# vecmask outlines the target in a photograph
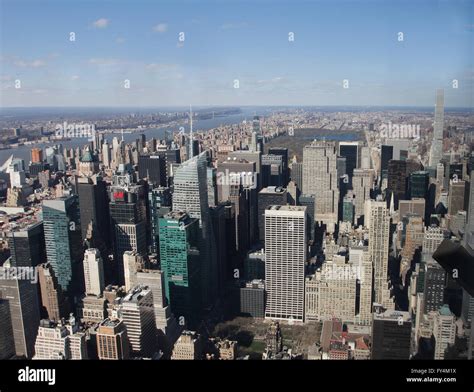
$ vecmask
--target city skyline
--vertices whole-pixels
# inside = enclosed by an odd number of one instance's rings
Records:
[[[472,386],[474,345],[474,133],[473,0],[100,0],[0,0],[0,361],[3,365],[0,392],[33,382],[64,389],[77,379],[78,387],[114,388],[127,375],[133,381],[165,380],[170,360],[208,361],[210,369],[216,361],[298,361],[305,375],[320,367],[336,386],[385,385]],[[276,374],[252,371],[263,379],[294,380],[298,373]],[[196,387],[204,372],[191,364],[198,373],[183,373]],[[240,380],[244,373],[234,372],[223,380]],[[396,360],[387,374],[383,360]]]
[[[148,1],[115,3],[78,1],[62,4],[56,1],[47,1],[36,4],[27,0],[16,2],[3,0],[1,5],[4,16],[1,31],[1,88],[0,103],[2,107],[55,106],[184,106],[183,101],[202,106],[238,106],[247,105],[284,106],[433,106],[433,91],[444,87],[446,107],[473,107],[472,41],[473,26],[469,19],[473,4],[465,1],[441,2],[434,8],[431,2],[385,4],[371,1],[330,3],[325,1],[288,3],[260,1],[254,4],[243,2],[222,3],[215,1],[154,4]],[[14,88],[19,79],[22,88]],[[73,12],[74,22],[68,17]],[[23,12],[27,5],[30,12]],[[130,88],[124,88],[127,80]]]

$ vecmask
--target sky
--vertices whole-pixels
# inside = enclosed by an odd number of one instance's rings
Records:
[[[119,0],[108,1],[74,0],[0,0],[0,107],[35,106],[132,106],[277,105],[434,106],[436,88],[444,88],[446,107],[474,107],[474,1],[445,0],[375,1],[356,0],[348,1],[255,0],[251,1]]]

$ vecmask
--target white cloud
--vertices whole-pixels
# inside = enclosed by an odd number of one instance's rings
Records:
[[[119,37],[114,41],[118,44],[122,44],[125,43],[125,39],[121,37]]]
[[[110,20],[105,18],[101,18],[93,22],[93,27],[96,28],[101,28],[99,29],[106,28],[109,24]]]
[[[73,75],[71,78],[72,81],[78,80],[81,78],[77,75]]]
[[[102,66],[113,66],[119,64],[120,62],[119,60],[112,58],[92,58],[88,60],[89,64],[97,65]]]
[[[153,63],[151,63],[146,65],[146,69],[156,71],[166,71],[173,70],[177,68],[177,65],[173,64]]]
[[[246,22],[239,22],[237,23],[227,23],[220,26],[220,28],[225,30],[230,29],[234,29],[243,28],[248,26],[248,23]]]
[[[262,79],[257,81],[257,85],[258,84],[264,85],[277,83],[284,80],[284,78],[279,76],[271,79]]]
[[[23,59],[18,59],[14,61],[14,65],[19,66],[17,67],[32,68],[37,68],[42,67],[46,65],[46,63],[44,60],[38,59],[30,61],[22,60]]]
[[[160,23],[152,27],[152,29],[154,32],[163,33],[167,31],[168,29],[168,25],[165,23]]]
[[[42,60],[35,60],[31,63],[31,67],[35,68],[44,66],[46,63]]]

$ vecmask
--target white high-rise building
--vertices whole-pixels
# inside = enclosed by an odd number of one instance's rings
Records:
[[[153,302],[152,291],[146,287],[138,286],[130,291],[121,301],[118,313],[120,318],[122,319],[126,327],[129,341],[131,354],[140,357],[152,357],[157,350],[157,341],[155,317],[153,307]]]
[[[446,353],[446,349],[451,345],[455,344],[456,329],[455,318],[454,314],[450,311],[449,306],[445,304],[436,313],[434,317],[433,332],[434,337],[436,342],[435,347],[435,359],[444,359]]]
[[[51,360],[88,359],[85,334],[78,331],[77,325],[63,325],[57,324],[48,320],[42,320],[38,329],[38,333],[35,344],[35,355],[33,359]]]
[[[306,207],[300,206],[290,206],[271,206],[265,212],[265,277],[267,297],[266,306],[266,318],[277,319],[288,319],[296,321],[304,321],[305,271],[305,264],[307,257],[307,225]]]
[[[436,92],[436,96],[435,115],[433,129],[433,138],[431,146],[429,160],[429,165],[434,168],[439,163],[442,158],[443,154],[443,139],[444,117],[444,90],[439,88]]]
[[[15,187],[21,188],[22,186],[26,184],[26,176],[24,168],[24,161],[20,159],[13,159],[10,165],[7,170],[7,173],[9,173],[11,186],[12,188]]]
[[[430,256],[434,253],[445,237],[445,230],[439,227],[435,226],[425,227],[422,245],[422,250],[423,254]]]
[[[104,279],[104,272],[103,261],[100,255],[99,249],[91,248],[85,251],[83,265],[85,282],[85,286],[86,294],[101,296],[103,290],[105,286]]]
[[[355,203],[355,217],[358,218],[364,215],[364,206],[366,200],[370,199],[370,192],[373,188],[374,184],[375,172],[370,169],[355,169],[353,173],[352,184],[353,188],[353,192],[355,196],[354,205]]]
[[[337,148],[335,142],[314,141],[309,145],[305,146],[303,150],[303,193],[313,195],[316,197],[315,221],[324,223],[328,226],[327,230],[330,232],[334,231],[334,226],[337,222],[339,194],[337,168]]]
[[[316,316],[317,321],[330,320],[335,317],[340,319],[344,322],[349,322],[354,323],[356,318],[356,302],[357,280],[357,273],[351,264],[346,264],[344,256],[335,256],[333,260],[325,262],[321,268],[316,273],[314,277],[308,277],[305,284],[309,285],[306,309],[306,317],[312,317]]]
[[[374,271],[374,282],[375,302],[380,304],[389,309],[393,308],[393,301],[390,300],[390,292],[388,286],[388,266],[389,246],[390,224],[390,218],[387,207],[385,202],[371,200],[369,203],[369,215],[368,220],[370,221],[369,234],[369,252],[370,258]]]
[[[137,285],[137,273],[144,265],[143,257],[138,253],[134,251],[125,251],[123,256],[125,287],[126,293],[131,289]]]
[[[373,268],[368,249],[362,246],[354,246],[349,248],[349,262],[353,267],[357,269],[357,278],[359,282],[359,311],[356,318],[357,323],[368,325],[372,323],[372,298],[373,284],[372,280]]]
[[[111,151],[110,146],[107,141],[106,139],[104,143],[102,146],[102,161],[104,165],[106,168],[110,168],[111,160]]]
[[[363,169],[371,169],[372,167],[372,163],[371,152],[370,147],[366,146],[362,146],[364,147],[361,147],[361,151],[360,168]]]

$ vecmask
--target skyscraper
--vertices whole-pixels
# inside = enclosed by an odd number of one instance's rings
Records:
[[[262,157],[262,186],[266,187],[269,186],[274,186],[281,187],[286,186],[284,178],[284,166],[283,162],[284,156],[280,155],[268,154],[263,154]]]
[[[183,317],[186,323],[192,324],[198,321],[201,308],[200,297],[202,280],[200,278],[201,261],[199,247],[200,242],[199,235],[199,223],[197,219],[193,218],[182,212],[171,212],[160,219],[160,247],[161,267],[164,275],[165,295],[173,313],[178,318]]]
[[[387,310],[384,312],[378,313],[374,313],[372,328],[372,359],[394,359],[405,360],[409,359],[410,355],[411,330],[412,324],[410,314],[406,312]]]
[[[455,343],[456,331],[455,316],[450,310],[448,305],[444,305],[434,314],[434,318],[433,335],[436,341],[435,348],[435,354],[434,359],[444,359],[446,354],[446,350]]]
[[[265,318],[286,319],[298,321],[304,321],[304,304],[305,264],[307,256],[307,225],[306,207],[298,206],[272,206],[265,210],[265,249],[266,253],[265,264],[265,279],[267,294]]]
[[[291,176],[290,174],[291,179],[295,182],[299,190],[301,191],[303,187],[303,163],[301,162],[297,162],[297,161],[296,157],[294,157],[291,164]]]
[[[34,359],[47,360],[87,359],[87,351],[84,333],[78,331],[77,325],[68,325],[58,324],[48,320],[42,320],[38,329],[38,333],[35,344],[35,355]]]
[[[178,211],[184,211],[188,213],[190,217],[198,219],[201,230],[201,243],[199,247],[200,251],[201,265],[201,285],[203,304],[205,306],[211,303],[217,292],[217,269],[215,253],[215,245],[212,240],[212,228],[208,203],[207,182],[207,152],[203,152],[183,163],[178,167],[174,176],[173,210]]]
[[[82,177],[78,178],[77,190],[79,198],[82,242],[86,239],[89,226],[91,222],[97,230],[95,234],[100,236],[100,238],[110,250],[111,245],[110,236],[110,221],[108,199],[106,184],[100,176],[93,176],[91,177]]]
[[[107,318],[99,324],[96,337],[97,341],[97,346],[98,358],[102,360],[110,360],[129,359],[129,343],[126,328],[124,322],[118,319],[113,319]]]
[[[303,152],[303,193],[316,196],[316,202],[315,221],[328,225],[328,231],[334,231],[334,226],[337,222],[339,194],[337,168],[337,155],[336,144],[333,142],[323,142],[313,141],[312,144],[305,146]]]
[[[12,321],[10,311],[9,301],[2,298],[0,293],[0,353],[0,360],[8,359],[15,355],[15,345],[13,332]]]
[[[360,165],[358,165],[359,159],[359,142],[339,142],[339,155],[346,158],[346,174],[348,175],[350,183],[352,182],[353,173],[355,169]]]
[[[274,187],[272,186],[264,188],[259,192],[258,197],[258,227],[259,237],[260,241],[264,242],[265,238],[265,211],[267,207],[274,205],[287,205],[287,189],[280,187]]]
[[[31,162],[34,163],[41,163],[43,160],[43,152],[41,148],[32,148],[31,151]]]
[[[84,270],[85,292],[87,294],[99,296],[102,292],[105,286],[104,281],[104,270],[103,261],[99,252],[98,249],[90,248],[85,251],[83,265]]]
[[[427,198],[428,194],[429,178],[429,172],[425,171],[415,171],[410,174],[408,188],[408,196],[410,199],[417,198]]]
[[[164,274],[161,270],[143,269],[137,272],[137,282],[139,285],[146,286],[152,291],[153,302],[153,306],[155,317],[156,328],[160,330],[169,338],[169,341],[174,341],[177,333],[179,329],[166,299],[165,293]]]
[[[7,232],[8,248],[9,246],[11,258],[10,261],[12,267],[34,267],[46,261],[46,254],[43,223],[42,222],[39,222],[16,227]]]
[[[60,198],[52,200],[44,200],[42,209],[46,248],[47,258],[52,267],[62,289],[66,292],[77,289],[74,285],[78,282],[75,278],[73,283],[73,276],[79,276],[80,263],[82,258],[81,239],[81,232],[79,216],[79,209],[77,196],[65,196]]]
[[[374,184],[375,172],[370,169],[355,169],[353,172],[352,184],[353,188],[355,209],[355,217],[358,218],[364,215],[364,209],[365,201],[370,198],[370,193],[373,188]]]
[[[269,148],[268,153],[270,155],[277,155],[282,157],[281,161],[282,167],[282,186],[286,187],[288,183],[289,180],[288,175],[288,148],[278,147],[271,147],[273,148]]]
[[[169,212],[171,208],[171,195],[170,188],[160,187],[149,190],[148,197],[148,207],[150,216],[151,238],[151,252],[154,253],[159,254],[159,219]]]
[[[58,321],[69,314],[69,308],[63,292],[57,281],[57,279],[50,263],[40,264],[37,268],[38,272],[38,278],[41,295],[41,304],[43,308],[42,315],[43,317],[53,321]]]
[[[370,200],[368,202],[370,206],[370,213],[369,218],[370,222],[369,235],[369,251],[370,257],[374,270],[374,284],[375,302],[383,305],[390,309],[390,293],[388,289],[388,266],[389,244],[390,222],[390,218],[385,202],[381,202]]]
[[[470,174],[470,185],[468,215],[468,219],[466,227],[466,243],[470,245],[473,250],[474,248],[474,170],[472,170]]]
[[[306,281],[307,291],[306,300],[307,298],[306,311],[311,318],[319,321],[324,320],[329,320],[335,317],[340,319],[345,322],[355,323],[356,319],[356,304],[357,276],[352,273],[353,266],[345,263],[344,257],[334,257],[334,260],[330,260],[324,263],[320,270],[317,271],[315,275],[308,277]]]
[[[114,239],[114,248],[116,267],[116,277],[119,283],[124,283],[123,255],[125,251],[134,251],[145,255],[147,248],[146,215],[146,191],[143,185],[135,184],[129,168],[121,167],[118,172],[113,178],[113,184],[111,188],[110,214]]]
[[[433,260],[428,260],[425,264],[424,280],[423,301],[424,306],[423,313],[427,314],[432,311],[437,311],[444,303],[444,291],[446,283],[446,273],[442,267],[438,263]]]
[[[185,330],[178,339],[174,346],[171,360],[197,360],[201,359],[202,352],[201,341],[200,336],[196,332],[192,331]]]
[[[7,299],[12,323],[15,348],[15,354],[18,356],[24,356],[28,358],[32,358],[34,351],[34,345],[40,319],[37,282],[33,283],[33,281],[24,273],[17,274],[15,279],[9,278],[11,267],[8,261],[0,268],[0,276],[5,277],[0,279],[0,297]],[[14,270],[15,274],[18,271]]]
[[[165,186],[167,185],[166,176],[166,160],[164,156],[157,154],[153,155],[140,155],[138,161],[138,168],[139,178],[142,179],[147,178],[149,183],[154,185]]]
[[[132,355],[138,357],[145,357],[150,358],[157,351],[156,328],[152,294],[151,290],[144,286],[137,286],[128,293],[125,297],[121,299],[119,310],[119,315],[125,324],[130,345],[130,350]]]
[[[436,92],[436,96],[435,115],[433,129],[433,137],[431,147],[430,149],[429,164],[431,167],[435,167],[439,163],[442,158],[443,152],[443,140],[444,118],[444,90],[439,88]]]

